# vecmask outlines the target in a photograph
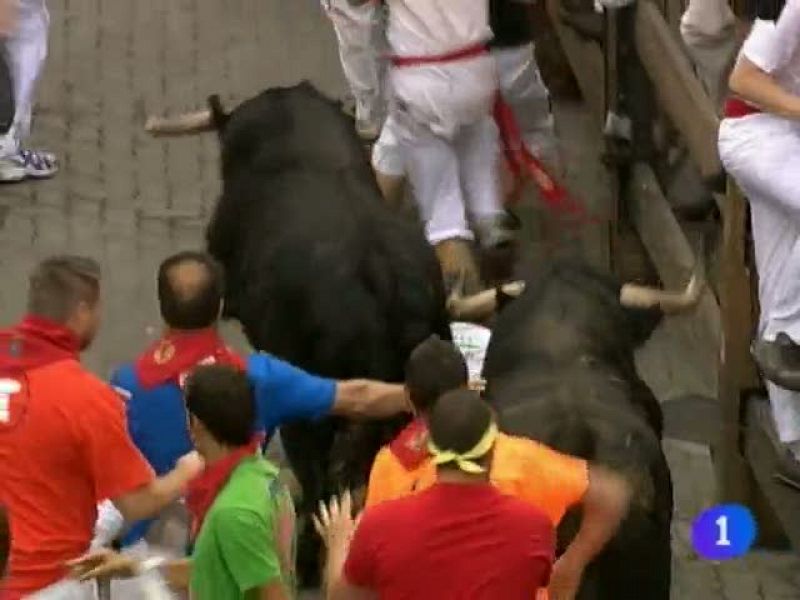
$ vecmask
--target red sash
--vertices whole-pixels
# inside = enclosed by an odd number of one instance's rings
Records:
[[[0,331],[0,373],[8,374],[19,373],[61,360],[70,359],[78,360],[80,348],[78,339],[73,332],[64,326],[44,318],[28,315],[17,325],[9,329]]]
[[[757,107],[752,105],[737,97],[733,96],[727,98],[724,105],[724,111],[723,113],[725,118],[738,118],[764,112]]]
[[[226,484],[231,474],[241,461],[248,457],[253,456],[263,440],[262,435],[256,435],[249,445],[234,449],[229,455],[207,466],[201,474],[189,483],[186,497],[186,504],[191,516],[191,539],[195,540],[203,524],[206,515],[218,494]]]
[[[423,462],[430,457],[427,444],[429,438],[427,425],[422,418],[417,418],[399,433],[389,446],[390,450],[406,470],[411,471],[420,466]]]
[[[471,58],[485,54],[489,51],[486,43],[481,42],[460,49],[439,55],[417,56],[403,56],[391,55],[389,59],[395,67],[409,67],[454,62]]]
[[[150,346],[136,361],[135,370],[140,384],[146,388],[151,388],[171,381],[181,386],[184,375],[197,365],[217,363],[231,365],[241,369],[245,369],[245,363],[231,348],[227,346],[214,328],[195,331],[170,332]]]

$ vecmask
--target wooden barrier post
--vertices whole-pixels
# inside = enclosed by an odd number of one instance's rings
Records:
[[[738,502],[751,505],[753,501],[753,485],[752,476],[743,452],[743,391],[753,387],[757,380],[754,366],[749,353],[752,316],[750,280],[746,267],[745,237],[746,209],[745,201],[735,184],[729,181],[727,193],[723,201],[722,220],[722,233],[719,246],[719,272],[718,293],[721,323],[723,332],[718,373],[718,382],[721,422],[719,437],[712,449],[720,499],[726,502]]]

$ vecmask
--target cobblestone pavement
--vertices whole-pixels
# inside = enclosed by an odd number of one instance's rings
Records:
[[[25,275],[35,260],[53,252],[81,252],[100,258],[105,271],[105,329],[85,359],[91,368],[104,375],[113,364],[134,354],[157,330],[154,271],[160,259],[170,251],[202,245],[202,229],[218,191],[217,146],[213,135],[158,141],[145,137],[141,127],[147,114],[197,108],[210,93],[220,93],[228,102],[241,100],[266,86],[292,83],[307,77],[332,96],[344,92],[333,35],[315,0],[114,0],[53,0],[50,56],[40,90],[34,141],[60,154],[64,171],[53,181],[0,187],[0,320],[7,323],[24,310]],[[793,556],[759,553],[726,565],[707,564],[694,557],[687,540],[691,517],[710,502],[710,461],[705,446],[668,440],[667,448],[676,476],[677,518],[675,528],[676,560],[674,598],[694,600],[800,598],[799,561]],[[574,164],[592,164],[594,151],[581,129],[588,118],[566,118],[560,123]],[[597,189],[598,171],[569,169],[571,183],[587,193]],[[234,328],[228,329],[233,340],[242,343]]]

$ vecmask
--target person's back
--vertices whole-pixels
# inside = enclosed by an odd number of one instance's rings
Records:
[[[420,598],[487,600],[533,598],[535,590],[546,587],[553,559],[554,529],[545,515],[526,503],[502,494],[488,483],[471,485],[439,483],[417,495],[381,504],[365,513],[356,532],[356,537],[369,542],[362,545],[354,542],[345,570],[347,579],[355,584],[375,589],[384,600]],[[357,548],[373,554],[370,567],[361,568],[363,557],[353,550]]]
[[[240,583],[242,575],[238,573],[238,579],[233,578],[225,561],[240,560],[246,562],[248,553],[258,552],[258,544],[268,546],[273,550],[277,563],[272,563],[275,570],[280,572],[286,589],[291,590],[295,588],[295,515],[291,497],[278,478],[278,468],[259,456],[244,459],[236,468],[210,508],[195,546],[193,575],[191,587],[195,590],[199,599],[224,600],[231,589],[235,589]],[[228,524],[233,521],[244,523],[250,522],[258,525],[251,530],[261,532],[266,524],[271,534],[268,539],[241,540],[227,539]],[[254,589],[252,597],[257,598],[259,593]],[[260,574],[253,572],[253,577],[258,578]]]
[[[28,306],[32,313],[11,329],[0,332],[0,500],[10,515],[12,539],[8,578],[3,583],[4,600],[17,598],[53,583],[66,573],[64,562],[88,550],[98,501],[117,497],[151,482],[153,474],[131,443],[125,430],[124,410],[120,398],[100,380],[81,367],[78,352],[90,342],[96,329],[98,288],[94,264],[77,256],[45,260],[32,275]],[[61,314],[70,314],[69,327],[50,318],[35,315]]]
[[[487,42],[492,36],[489,26],[489,12],[488,3],[484,0],[388,0],[390,15],[387,28],[387,39],[394,53],[413,56],[439,55],[461,49],[475,44]]]

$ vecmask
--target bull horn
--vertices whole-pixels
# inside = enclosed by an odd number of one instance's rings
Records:
[[[145,124],[145,130],[155,137],[185,135],[194,134],[212,130],[214,128],[211,111],[207,109],[193,112],[185,113],[171,117],[160,117],[152,116],[148,118]]]
[[[627,307],[644,309],[659,308],[666,314],[676,314],[692,308],[698,304],[705,287],[704,278],[696,271],[682,292],[666,291],[661,289],[630,283],[623,284],[620,291],[620,304]]]
[[[491,316],[497,308],[497,289],[490,289],[468,296],[460,295],[458,285],[447,301],[447,308],[450,315],[454,320],[481,321]],[[512,297],[517,297],[525,290],[525,281],[514,281],[500,286],[500,290],[505,294]]]

